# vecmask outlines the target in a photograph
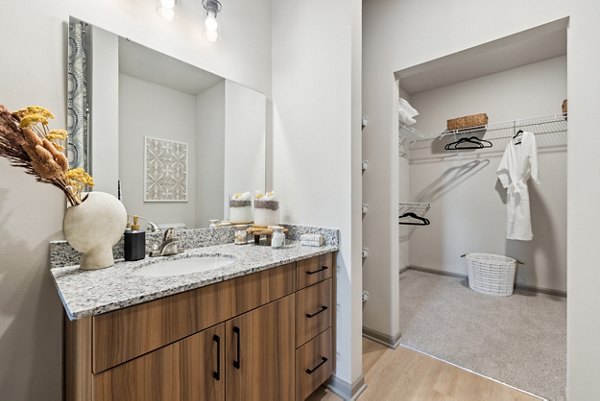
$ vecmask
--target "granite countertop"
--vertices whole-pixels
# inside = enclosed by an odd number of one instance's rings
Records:
[[[112,311],[241,276],[311,257],[337,251],[337,246],[307,247],[301,246],[299,242],[288,242],[284,249],[273,249],[267,246],[225,244],[192,249],[176,256],[153,258],[147,257],[143,260],[132,262],[117,260],[114,266],[105,269],[88,271],[79,270],[78,266],[52,267],[51,272],[66,312],[70,320],[75,320]],[[199,255],[230,255],[236,258],[234,263],[214,270],[198,273],[157,277],[146,277],[131,274],[145,266],[166,260],[193,257]]]

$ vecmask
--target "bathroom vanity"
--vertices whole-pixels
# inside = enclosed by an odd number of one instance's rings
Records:
[[[92,272],[80,272],[75,266],[54,268],[52,272],[68,316],[65,328],[65,388],[67,401],[254,401],[303,401],[333,374],[335,366],[335,247],[308,248],[294,242],[282,250],[250,245],[238,246],[227,244],[194,249],[178,257],[190,258],[205,255],[233,255],[237,262],[203,273],[173,276],[147,277],[137,274],[154,261],[120,262],[111,268]]]
[[[124,193],[123,204],[130,214],[140,215],[165,227],[187,227],[191,230],[176,230],[180,246],[187,251],[178,256],[117,263],[108,269],[83,272],[78,269],[79,257],[63,244],[51,244],[51,271],[68,318],[65,329],[65,394],[68,401],[282,401],[303,400],[331,376],[335,366],[335,258],[340,238],[337,230],[289,227],[291,244],[282,249],[250,245],[234,246],[233,228],[203,229],[210,219],[227,220],[232,217],[222,201],[239,192],[266,190],[266,159],[267,95],[75,18],[70,18],[69,45],[93,55],[84,66],[68,62],[68,76],[87,76],[89,69],[106,72],[98,84],[86,79],[76,85],[91,99],[89,112],[75,116],[92,139],[98,126],[91,121],[118,122],[118,129],[99,129],[103,146],[83,149],[79,157],[93,171],[104,171],[96,178],[94,190],[115,193],[119,181]],[[301,247],[292,231],[319,232],[332,241],[322,248]],[[146,232],[146,255],[151,251],[159,233]],[[123,243],[112,248],[115,259],[123,258]],[[107,100],[120,107],[109,110],[95,106]],[[71,129],[69,138],[76,138],[80,130]],[[161,110],[149,119],[147,110]],[[224,264],[210,266],[209,258]],[[222,260],[233,257],[233,264]]]

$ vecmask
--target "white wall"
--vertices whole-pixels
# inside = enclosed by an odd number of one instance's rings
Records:
[[[341,230],[341,241],[337,264],[337,341],[338,353],[336,376],[351,384],[361,376],[361,344],[360,331],[361,321],[360,294],[361,286],[360,229],[360,82],[360,22],[361,2],[356,0],[350,2],[338,0],[324,2],[316,1],[277,0],[273,2],[273,176],[274,188],[281,198],[281,214],[283,222],[336,227]]]
[[[225,89],[226,81],[221,82],[196,96],[196,115],[197,133],[196,148],[197,160],[196,165],[197,169],[196,180],[196,227],[205,227],[211,219],[224,220],[224,204],[223,200],[225,176],[224,171],[225,159]]]
[[[31,104],[45,105],[56,114],[55,128],[65,127],[66,23],[71,15],[207,70],[270,94],[271,82],[271,0],[227,3],[220,18],[222,22],[221,40],[210,44],[201,37],[202,13],[198,12],[194,17],[181,16],[171,25],[155,14],[156,3],[143,0],[112,0],[100,2],[91,0],[73,0],[12,2],[1,0],[0,31],[4,37],[19,38],[3,43],[4,55],[0,64],[1,102],[12,109]],[[62,220],[65,201],[60,192],[51,186],[38,183],[1,159],[0,166],[0,308],[0,392],[5,400],[34,400],[57,401],[62,399],[62,308],[48,272],[48,240],[62,238]],[[24,49],[29,49],[26,62],[14,55],[23,54]]]
[[[62,325],[63,311],[48,271],[48,241],[62,237],[62,219],[65,200],[59,189],[41,183],[0,159],[0,283],[0,392],[4,400],[48,400],[57,401],[61,399]],[[66,14],[60,4],[56,9],[50,5],[44,10],[45,1],[32,1],[24,4],[3,1],[0,16],[0,30],[5,37],[20,38],[3,44],[4,55],[0,64],[1,102],[11,109],[33,104],[44,105],[51,108],[56,117],[53,128],[62,128],[66,125],[65,60],[66,55],[64,37]],[[28,62],[12,55],[22,54],[24,48],[37,49],[27,56]]]
[[[228,80],[225,85],[225,145],[224,168],[224,195],[225,215],[228,219],[228,200],[231,195],[238,192],[265,191],[265,180],[266,100],[265,95]]]
[[[410,264],[410,250],[408,236],[411,232],[410,226],[398,226],[399,250],[399,267],[402,268]],[[407,157],[403,157],[398,160],[399,199],[405,199],[407,196],[410,197],[410,174],[400,174],[400,172],[408,171],[409,166]],[[398,85],[398,97],[405,99],[410,103],[412,100],[409,94],[400,87]],[[378,308],[373,301],[371,305],[367,305],[367,308]],[[406,146],[404,146],[400,149],[404,154],[408,150]],[[380,297],[375,298],[380,302],[385,301]],[[367,275],[372,281],[374,275]],[[373,316],[370,312],[369,316]],[[385,275],[383,279],[387,278]],[[368,324],[367,327],[371,327]]]
[[[509,255],[525,263],[519,266],[517,282],[532,286],[566,291],[566,189],[567,133],[536,134],[539,151],[539,161],[542,184],[538,186],[530,181],[531,206],[534,237],[533,241],[514,241],[505,239],[506,219],[506,192],[497,182],[496,169],[509,138],[493,140],[493,148],[483,151],[463,152],[458,160],[445,151],[439,141],[420,142],[411,153],[413,162],[410,166],[410,199],[433,203],[427,217],[433,224],[423,228],[413,228],[408,241],[410,245],[410,265],[467,275],[466,262],[459,256],[467,252],[488,252]],[[415,94],[411,98],[412,105],[420,112],[415,127],[427,136],[436,135],[444,131],[447,118],[486,111],[491,123],[543,115],[561,114],[561,102],[567,95],[566,81],[567,59],[563,56],[471,80]],[[512,135],[512,130],[498,132],[488,132],[484,138]],[[531,132],[548,132],[548,128],[530,127]],[[444,144],[454,140],[450,137]],[[474,166],[473,159],[480,163]]]
[[[600,34],[600,6],[596,0],[580,0],[573,2],[568,41],[569,154],[568,159],[568,290],[569,296],[567,304],[567,394],[570,401],[600,400],[600,387],[598,383],[598,366],[600,362],[600,344],[597,337],[600,332],[600,290],[600,273],[597,256],[598,242],[597,228],[600,224],[600,210],[593,206],[600,197],[600,186],[597,178],[600,174],[600,160],[598,153],[600,138],[597,134],[597,112],[600,108],[600,81],[597,76],[600,69],[600,56],[597,51]]]
[[[594,230],[600,223],[600,213],[595,209],[589,208],[590,200],[600,197],[600,187],[589,179],[600,174],[600,159],[596,157],[597,144],[600,139],[596,133],[595,112],[600,106],[598,96],[600,89],[597,73],[600,69],[600,60],[595,50],[598,46],[600,10],[595,0],[580,0],[572,2],[560,0],[522,2],[517,0],[499,1],[482,3],[472,0],[459,0],[449,3],[427,0],[423,1],[367,0],[365,4],[364,24],[363,107],[365,115],[369,116],[371,132],[376,132],[374,143],[365,142],[363,148],[377,148],[394,147],[396,135],[393,119],[393,72],[528,29],[569,15],[568,96],[570,103],[568,173],[568,254],[567,261],[569,298],[567,327],[568,339],[568,399],[572,401],[585,401],[600,398],[600,389],[597,385],[597,366],[600,360],[600,347],[597,341],[597,334],[600,330],[600,311],[592,306],[600,303],[600,296],[597,291],[600,281],[596,260]],[[396,203],[396,188],[379,186],[382,196]],[[379,174],[395,174],[395,166],[392,159],[383,161]],[[379,266],[383,269],[395,269],[391,256],[389,264]],[[390,309],[398,304],[398,299],[390,299]],[[457,20],[468,20],[469,24],[458,24]]]
[[[122,200],[129,214],[143,216],[158,224],[183,223],[188,227],[195,227],[196,220],[196,97],[179,91],[123,74],[119,74],[119,133],[118,137],[119,173],[122,189]],[[151,137],[188,143],[188,198],[186,202],[144,202],[144,165],[145,137]]]
[[[496,73],[426,91],[411,94],[411,104],[421,113],[416,117],[417,123],[413,126],[427,136],[438,135],[446,130],[446,120],[463,115],[484,112],[489,116],[489,123],[500,122],[537,116],[561,113],[561,105],[567,94],[567,56],[561,56]]]
[[[117,197],[118,187],[115,177],[118,177],[119,166],[114,157],[118,154],[119,122],[119,82],[117,78],[119,73],[118,54],[118,36],[94,26],[89,26],[92,44],[90,57],[91,67],[91,89],[88,95],[90,102],[91,119],[90,123],[91,155],[88,166],[103,166],[96,169],[91,168],[95,183],[94,190],[110,193]]]

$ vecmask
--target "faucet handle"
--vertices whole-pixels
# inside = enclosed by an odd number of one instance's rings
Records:
[[[173,234],[174,228],[169,228],[165,231],[164,236],[164,241],[171,240],[173,239]]]
[[[148,226],[147,231],[152,232],[156,232],[160,231],[159,226],[154,223],[146,219]]]

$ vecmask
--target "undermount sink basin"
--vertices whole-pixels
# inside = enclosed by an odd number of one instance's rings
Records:
[[[163,260],[140,268],[131,274],[135,276],[152,277],[159,277],[200,273],[218,269],[235,263],[235,257],[223,255],[199,255],[191,257],[167,260]]]

